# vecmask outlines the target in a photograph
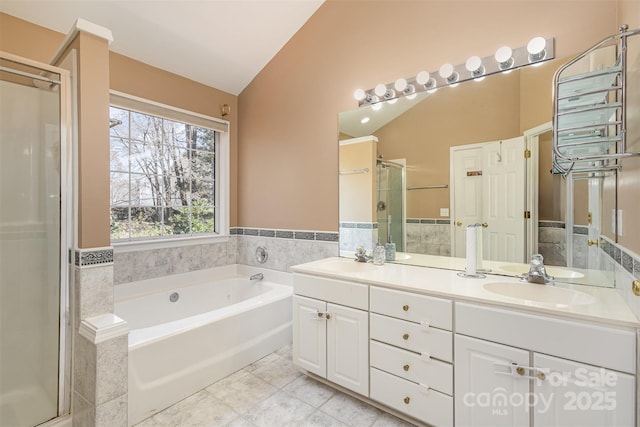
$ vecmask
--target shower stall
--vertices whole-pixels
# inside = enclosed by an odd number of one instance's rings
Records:
[[[69,188],[69,76],[66,71],[0,52],[0,426],[17,427],[41,425],[69,412],[69,379],[68,288],[69,275],[67,257],[70,229],[65,222],[70,216],[69,199],[65,191]]]
[[[405,252],[405,220],[406,216],[405,211],[405,191],[406,187],[405,182],[405,166],[399,161],[388,161],[377,159],[376,174],[377,180],[376,184],[377,200],[376,209],[377,213],[378,235],[380,241],[383,245],[390,240],[396,244],[396,251]]]

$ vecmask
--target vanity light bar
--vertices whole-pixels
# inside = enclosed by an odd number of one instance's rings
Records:
[[[355,91],[354,96],[359,102],[359,106],[367,106],[407,96],[413,97],[417,94],[423,92],[433,92],[439,88],[449,86],[455,87],[461,82],[472,80],[480,80],[489,75],[511,71],[529,65],[533,65],[554,59],[554,38],[535,37],[525,46],[513,49],[507,46],[500,47],[494,55],[482,57],[472,56],[463,64],[455,65],[445,64],[437,71],[428,73],[422,70],[415,78],[399,79],[395,83],[385,84],[379,84],[374,88],[366,91],[359,89]]]

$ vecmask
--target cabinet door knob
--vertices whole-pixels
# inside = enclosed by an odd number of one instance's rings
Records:
[[[331,314],[328,312],[326,312],[325,315],[326,319],[331,319]]]
[[[403,305],[402,309],[404,310],[402,311],[407,311],[409,310],[409,306],[407,305]]]
[[[536,375],[538,379],[542,381],[546,379],[546,376],[544,372],[540,371],[538,371],[538,373]]]
[[[410,367],[410,365],[409,364],[405,364],[403,367],[404,372],[405,371],[409,371]]]
[[[410,334],[406,333],[401,337],[405,340],[408,340],[409,339],[409,335]]]
[[[409,404],[410,402],[410,396],[409,398],[408,396],[403,399],[403,400],[405,404]]]
[[[322,318],[324,315],[324,313],[319,311],[318,310],[317,315],[318,317]]]
[[[520,366],[519,365],[516,369],[516,372],[519,374],[517,375],[523,376],[525,373],[525,368]]]

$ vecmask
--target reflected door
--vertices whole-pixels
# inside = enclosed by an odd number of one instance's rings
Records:
[[[456,257],[466,257],[466,227],[471,224],[483,223],[483,259],[510,262],[525,262],[526,220],[524,214],[526,203],[526,167],[524,153],[525,146],[524,137],[518,137],[511,139],[456,147],[452,148],[453,164],[453,175],[452,179],[454,231],[453,238],[454,253]]]
[[[468,225],[482,222],[482,202],[483,182],[482,177],[483,163],[482,147],[478,147],[474,146],[473,148],[454,150],[453,163],[453,208],[455,225],[454,226],[454,244],[455,250],[451,253],[456,257],[465,257],[466,253],[466,247],[465,243],[466,235],[466,228]]]

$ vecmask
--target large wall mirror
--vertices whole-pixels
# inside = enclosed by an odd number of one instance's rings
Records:
[[[559,59],[487,77],[481,81],[464,82],[456,87],[441,88],[433,93],[422,93],[412,99],[402,97],[392,104],[386,102],[339,113],[340,250],[342,256],[352,257],[357,246],[362,246],[369,252],[377,242],[394,241],[397,252],[395,262],[464,270],[466,225],[477,223],[482,224],[483,267],[495,274],[519,275],[527,271],[528,261],[533,253],[542,253],[552,275],[562,281],[613,286],[612,274],[601,270],[592,236],[607,228],[601,211],[615,204],[615,188],[594,188],[589,179],[573,180],[568,186],[566,178],[551,172],[552,81],[555,70],[568,59]],[[566,213],[567,190],[573,193],[572,212]],[[573,221],[573,233],[566,233],[565,224],[569,213]],[[567,259],[567,238],[572,239],[571,259]]]

